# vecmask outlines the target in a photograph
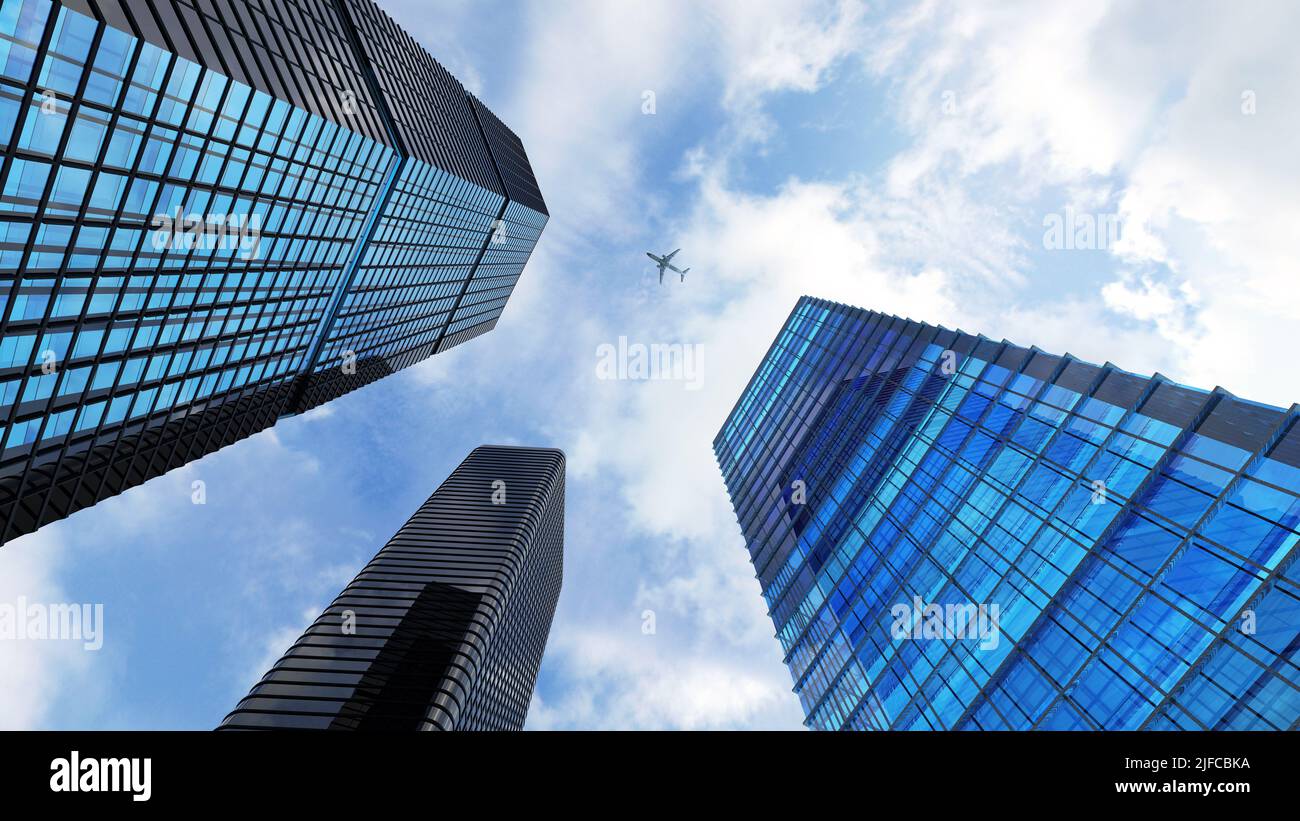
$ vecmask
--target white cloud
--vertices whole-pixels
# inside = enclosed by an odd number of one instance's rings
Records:
[[[1296,222],[1297,157],[1288,144],[1298,88],[1270,83],[1271,119],[1242,117],[1236,77],[1299,77],[1293,49],[1273,33],[1251,37],[1246,30],[1293,31],[1289,9],[1262,9],[1255,15],[1203,4],[1187,11],[1184,25],[1152,49],[1150,32],[1164,30],[1160,11],[1132,5],[1046,6],[923,3],[885,27],[873,68],[894,86],[901,124],[914,134],[913,146],[893,159],[879,186],[862,180],[833,185],[792,181],[769,195],[744,192],[729,184],[727,162],[743,141],[689,153],[683,167],[700,187],[696,207],[681,219],[680,243],[708,276],[661,297],[652,315],[624,320],[613,328],[663,341],[699,343],[705,351],[707,389],[690,393],[673,384],[598,384],[580,436],[583,472],[617,475],[628,514],[639,529],[670,546],[655,581],[643,583],[640,594],[695,614],[693,623],[711,633],[746,620],[745,590],[719,583],[738,570],[723,550],[743,552],[710,455],[710,440],[796,298],[805,293],[1009,338],[1137,371],[1161,371],[1193,384],[1236,383],[1241,394],[1286,404],[1300,395],[1300,377],[1266,368],[1244,375],[1240,365],[1261,351],[1286,351],[1287,318],[1296,316],[1289,226]],[[842,23],[822,17],[822,30],[804,20],[786,33],[748,41],[726,62],[752,90],[754,106],[731,105],[751,118],[736,128],[745,137],[763,136],[763,91],[814,88],[852,43]],[[1075,208],[1118,207],[1132,230],[1110,258],[1097,257],[1101,282],[1094,291],[1065,288],[1052,263],[1033,258],[1024,239],[1041,231],[1041,205],[1055,197]],[[560,655],[600,681],[573,700],[591,720],[610,721],[608,710],[626,710],[633,720],[689,725],[695,718],[688,700],[677,714],[631,707],[621,696],[630,688],[639,704],[659,705],[656,695],[705,672],[694,666],[695,648],[676,648],[677,678],[619,678],[625,645],[601,633]],[[798,41],[830,57],[771,57],[766,45]],[[946,90],[954,91],[955,113],[942,109]],[[555,721],[556,704],[543,704],[544,723]],[[1235,33],[1224,45],[1215,32]]]
[[[153,712],[120,691],[133,685],[140,665],[157,665],[169,642],[189,640],[194,630],[212,644],[201,651],[207,667],[191,666],[193,675],[226,682],[228,699],[220,708],[227,711],[286,649],[329,599],[351,579],[376,547],[372,535],[355,531],[327,530],[305,516],[314,497],[344,508],[356,501],[339,493],[332,477],[322,476],[320,458],[286,444],[285,430],[267,430],[6,544],[0,551],[0,602],[13,603],[20,594],[33,603],[103,603],[104,641],[101,649],[87,653],[76,641],[0,641],[0,728],[43,728],[51,726],[138,726],[175,720],[168,712]],[[304,620],[284,627],[277,619],[284,601],[303,606]],[[355,545],[352,555],[326,561],[320,544],[326,537],[336,544]],[[194,527],[220,533],[218,554],[188,556],[185,551],[212,547]],[[193,504],[193,480],[205,481],[206,504]],[[107,568],[108,584],[72,564]],[[154,587],[158,572],[179,574]],[[317,427],[310,419],[289,423]]]
[[[1102,296],[1108,306],[1114,310],[1130,315],[1140,320],[1160,320],[1174,314],[1179,310],[1182,300],[1165,283],[1153,282],[1149,277],[1142,277],[1139,282],[1133,283],[1114,281],[1103,287]],[[1184,283],[1184,293],[1191,287]]]
[[[529,714],[528,729],[659,729],[798,728],[800,719],[797,704],[774,688],[769,671],[777,653],[774,641],[767,658],[754,658],[753,670],[733,656],[723,653],[698,653],[685,656],[675,647],[666,647],[661,635],[642,635],[634,627],[621,634],[589,627],[552,632],[547,664],[561,670],[560,699],[552,704],[535,695]]]
[[[584,433],[602,444],[597,449],[625,485],[631,519],[638,526],[666,537],[715,540],[735,532],[734,518],[720,490],[719,473],[712,456],[711,441],[799,296],[806,294],[917,317],[953,314],[946,278],[932,269],[913,276],[884,268],[878,256],[879,242],[870,220],[860,211],[852,190],[841,186],[792,182],[770,197],[731,191],[719,177],[701,180],[701,196],[682,239],[693,252],[692,263],[709,274],[669,297],[672,313],[652,324],[631,320],[626,332],[643,341],[692,343],[703,347],[703,391],[689,391],[675,382],[645,383],[615,382],[592,385],[617,404],[617,413],[600,406],[585,420]]]
[[[1084,328],[1145,332],[1144,352],[1163,345],[1170,375],[1192,385],[1224,384],[1243,396],[1286,405],[1300,397],[1300,372],[1266,368],[1243,370],[1240,364],[1287,343],[1279,329],[1300,311],[1300,290],[1294,282],[1294,226],[1300,217],[1300,160],[1290,143],[1300,121],[1300,58],[1289,36],[1300,24],[1300,9],[1289,3],[1255,3],[1239,8],[1210,3],[1180,4],[1174,13],[1164,6],[1105,2],[1080,5],[1003,3],[978,5],[927,1],[880,27],[881,47],[869,64],[895,88],[900,116],[917,139],[891,166],[891,193],[918,201],[932,180],[995,191],[1004,207],[1032,203],[1046,192],[1115,191],[1126,235],[1114,250],[1120,262],[1140,273],[1123,273],[1092,301],[1060,293]],[[1038,344],[1053,331],[1045,321],[1027,339]],[[1055,311],[1049,294],[1037,306],[1046,319]],[[956,110],[943,110],[943,92],[951,90]],[[987,307],[972,303],[971,314],[993,316]],[[1137,326],[1117,321],[1116,313],[1139,320]],[[1115,345],[1114,359],[1125,359],[1129,350]],[[1243,113],[1248,92],[1257,113]]]
[[[730,125],[739,142],[766,140],[776,125],[763,109],[766,96],[780,91],[814,92],[829,78],[839,61],[860,46],[866,6],[854,0],[780,0],[757,5],[747,0],[730,0],[706,13],[713,19],[706,29],[719,57],[718,71],[723,105],[730,115]]]
[[[774,4],[728,3],[702,10],[691,4],[596,3],[533,7],[531,45],[510,119],[525,140],[554,217],[493,343],[521,354],[522,369],[545,367],[565,413],[554,421],[557,439],[568,448],[571,501],[565,591],[551,636],[544,676],[563,681],[562,696],[534,706],[529,726],[709,727],[763,725],[799,727],[800,713],[712,456],[710,440],[796,298],[805,290],[841,297],[882,295],[884,278],[872,269],[871,236],[859,223],[838,218],[856,207],[851,189],[794,182],[772,197],[752,197],[729,190],[723,169],[731,151],[767,135],[761,99],[772,91],[809,91],[824,81],[849,49],[861,15],[855,3],[786,2]],[[686,168],[685,182],[700,184],[700,203],[680,223],[679,236],[695,271],[708,271],[685,291],[610,288],[608,280],[634,271],[586,270],[596,244],[624,246],[649,224],[672,220],[640,160],[664,124],[719,137],[719,151]],[[633,341],[702,344],[703,391],[687,391],[681,383],[600,382],[595,375],[595,347],[622,335]],[[616,499],[621,526],[636,543],[657,546],[651,557],[612,556],[585,540],[579,522],[595,513],[594,501],[579,509],[584,485]],[[590,628],[592,613],[634,615],[646,607],[659,613],[660,633],[646,638],[632,620],[624,631]],[[508,380],[520,363],[490,362],[469,352],[455,379]],[[579,586],[603,573],[633,576],[627,600]],[[520,329],[509,317],[571,316],[573,304],[598,306],[555,327],[538,321]],[[683,122],[680,113],[688,101],[720,115],[706,125]],[[916,293],[940,288],[935,276],[909,278]],[[649,118],[640,109],[643,90],[655,91],[657,113]],[[906,292],[883,301],[904,309],[917,294]],[[592,286],[612,296],[592,299]]]
[[[0,729],[37,729],[47,725],[60,698],[78,692],[88,699],[96,698],[96,676],[104,668],[97,662],[103,650],[88,651],[80,641],[0,638]],[[4,547],[4,572],[0,574],[0,603],[16,608],[22,599],[29,605],[80,604],[85,602],[71,602],[57,579],[68,549],[52,528],[15,540]],[[105,641],[112,641],[114,612],[105,612],[99,628]]]

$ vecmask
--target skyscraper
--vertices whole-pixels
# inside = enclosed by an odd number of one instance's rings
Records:
[[[807,297],[799,301],[715,440],[715,451],[809,726],[824,729],[1293,729],[1300,718],[1300,566],[1295,561],[1300,521],[1300,406],[1282,410],[1239,399],[1219,388],[1208,392],[1011,344]]]
[[[492,329],[548,218],[520,139],[369,0],[5,0],[0,9],[0,483],[0,542],[45,524]]]
[[[485,446],[476,448],[225,719],[222,729],[501,730],[522,728],[561,587],[564,519],[564,455],[556,449]]]

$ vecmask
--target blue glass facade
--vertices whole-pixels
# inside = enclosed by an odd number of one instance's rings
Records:
[[[1207,392],[990,339],[806,297],[800,300],[714,442],[717,457],[809,726],[824,729],[1294,729],[1300,717],[1300,566],[1294,562],[1300,527],[1300,407],[1281,410],[1238,399],[1220,388]],[[942,616],[976,611],[993,614],[994,631],[977,637]]]
[[[410,364],[491,329],[547,218],[525,155],[501,152],[500,121],[479,125],[490,113],[369,0],[248,0],[214,3],[191,0],[3,0],[0,10],[0,416],[0,540],[7,540]],[[512,191],[496,156],[522,176]]]

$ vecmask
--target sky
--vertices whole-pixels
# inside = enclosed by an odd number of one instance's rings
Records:
[[[1300,5],[1291,2],[865,3],[831,0],[718,0],[714,2],[383,0],[379,3],[522,137],[552,217],[495,331],[0,548],[0,601],[102,603],[104,646],[52,641],[0,641],[0,728],[207,728],[215,725],[476,444],[560,446],[568,455],[564,585],[528,719],[528,729],[800,729],[803,719],[711,450],[711,441],[800,294],[808,294],[1077,356],[1285,407],[1300,399],[1293,322],[1300,313],[1296,244],[1300,213],[1300,49]],[[600,379],[599,350],[627,342],[692,345],[699,354],[693,380]],[[689,276],[660,285],[645,252],[677,249]],[[1065,241],[1051,227],[1117,222],[1119,235],[1074,233]],[[194,481],[203,480],[207,504],[192,504]]]

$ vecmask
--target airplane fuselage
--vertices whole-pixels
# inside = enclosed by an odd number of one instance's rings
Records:
[[[647,251],[646,255],[658,265],[659,281],[662,284],[664,272],[669,269],[680,274],[683,282],[684,280],[684,273],[690,269],[679,269],[671,264],[671,260],[681,249],[677,249],[672,252],[663,256],[657,256]]]

